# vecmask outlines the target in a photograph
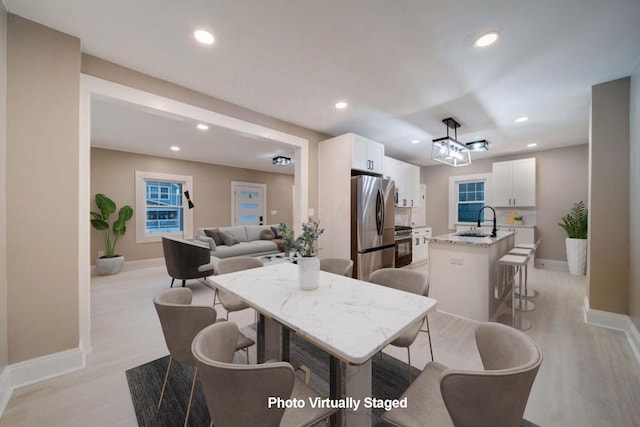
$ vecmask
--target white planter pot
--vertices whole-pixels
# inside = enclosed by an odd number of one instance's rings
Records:
[[[320,263],[318,257],[300,257],[297,261],[298,266],[299,284],[301,290],[313,290],[318,288],[319,284],[319,279]]]
[[[124,261],[124,257],[120,255],[112,257],[106,258],[98,258],[96,261],[96,266],[97,272],[101,275],[110,275],[118,273],[122,267]]]
[[[585,275],[586,271],[587,239],[582,239],[566,238],[566,250],[569,273],[577,275]]]

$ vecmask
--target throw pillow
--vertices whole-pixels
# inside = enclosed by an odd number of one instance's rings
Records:
[[[212,237],[204,236],[197,236],[197,240],[201,241],[208,244],[210,248],[210,250],[216,250],[216,244],[213,238]]]
[[[240,243],[238,239],[234,236],[232,234],[220,231],[218,231],[218,234],[220,238],[221,238],[225,245],[230,246],[232,246]]]
[[[204,229],[204,232],[206,236],[211,237],[214,241],[216,245],[223,245],[224,243],[223,241],[218,234],[219,230],[217,228],[213,229]]]
[[[280,225],[278,224],[279,225],[271,226],[271,230],[272,230],[276,238],[282,238],[282,230]]]
[[[271,240],[275,239],[275,234],[272,230],[266,229],[265,229],[261,231],[260,236],[260,240]]]

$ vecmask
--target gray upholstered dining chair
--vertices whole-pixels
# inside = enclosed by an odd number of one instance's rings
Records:
[[[233,272],[255,268],[264,267],[264,263],[257,258],[253,257],[234,257],[230,258],[222,259],[215,264],[214,271],[215,275],[220,275]],[[219,299],[221,304],[226,311],[226,318],[228,319],[230,311],[231,312],[243,310],[249,308],[249,306],[236,296],[224,290],[216,288],[214,296],[214,305],[215,307],[217,297]]]
[[[185,287],[186,279],[197,279],[206,277],[214,274],[214,267],[211,259],[209,245],[195,241],[188,241],[181,239],[163,237],[162,240],[165,263],[169,276],[172,277],[171,286],[173,286],[175,279],[182,280],[182,287]]]
[[[352,277],[353,265],[353,261],[349,259],[341,258],[327,258],[320,260],[320,270],[332,273],[349,277]]]
[[[416,271],[406,269],[394,268],[384,268],[374,271],[369,278],[369,282],[420,295],[427,296],[429,287],[429,280],[427,275]],[[428,324],[428,315],[425,318],[417,320],[405,328],[401,335],[389,344],[400,347],[405,347],[407,350],[408,360],[409,382],[411,382],[411,354],[410,347],[414,342],[426,318],[427,328],[425,331],[428,333],[430,352],[433,361],[433,354],[430,330]]]
[[[216,310],[210,306],[203,306],[191,305],[192,297],[192,291],[188,288],[173,288],[161,292],[155,296],[154,303],[161,325],[170,356],[157,409],[160,410],[168,378],[173,360],[196,366],[191,349],[192,342],[197,333],[207,326],[216,322],[217,318]],[[233,351],[244,349],[247,353],[248,361],[248,348],[255,342],[239,333],[232,347]],[[185,426],[187,425],[197,374],[197,367],[194,372],[185,421]]]
[[[213,426],[218,427],[257,426],[274,426],[288,427],[311,426],[330,416],[336,409],[314,408],[309,404],[310,400],[321,396],[295,376],[292,366],[287,361],[245,366],[232,364],[233,346],[238,334],[238,326],[231,322],[220,322],[205,328],[195,338],[192,345],[192,351],[200,374],[200,378]],[[289,408],[270,406],[268,398],[279,398],[284,399],[303,399],[307,405],[303,408]]]
[[[520,426],[531,389],[542,360],[542,352],[536,343],[524,333],[502,324],[486,322],[479,325],[475,333],[476,342],[484,367],[484,371],[454,370],[436,362],[429,362],[415,381],[410,385],[401,398],[407,397],[408,408],[392,409],[381,417],[389,424],[403,427],[431,425],[465,427],[491,427],[495,426],[512,427]]]

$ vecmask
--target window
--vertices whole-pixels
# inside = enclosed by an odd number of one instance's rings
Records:
[[[457,212],[457,222],[470,222],[477,221],[478,217],[478,213],[485,204],[485,181],[471,181],[469,182],[461,182],[457,184],[458,189]],[[484,219],[484,212],[482,212],[480,218],[482,222]]]
[[[478,218],[478,213],[482,207],[489,203],[490,187],[490,178],[491,174],[472,174],[474,175],[455,176],[449,177],[449,229],[455,229],[456,223],[469,223],[476,222]],[[484,222],[484,210],[480,219]]]
[[[146,215],[146,233],[156,233],[179,232],[183,232],[183,209],[182,202],[183,184],[180,182],[165,182],[146,180],[146,205],[145,209]]]
[[[162,236],[193,238],[192,225],[192,211],[185,207],[183,193],[188,190],[193,194],[192,177],[188,176],[136,171],[136,242],[140,243],[161,241]]]

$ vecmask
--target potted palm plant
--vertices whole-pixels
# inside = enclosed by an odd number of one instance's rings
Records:
[[[561,221],[558,225],[562,227],[567,233],[566,244],[566,251],[569,270],[570,274],[582,275],[586,274],[586,260],[588,227],[588,211],[582,200],[573,206],[567,215],[561,218]]]
[[[128,205],[124,206],[119,210],[117,219],[110,225],[110,216],[116,212],[116,204],[106,196],[102,194],[96,194],[95,201],[101,213],[90,211],[92,226],[97,230],[102,232],[105,248],[105,254],[96,260],[96,266],[98,273],[103,275],[114,274],[119,272],[124,262],[124,256],[115,254],[115,249],[118,239],[126,233],[126,222],[133,217],[133,209]],[[111,234],[113,232],[113,240]]]

